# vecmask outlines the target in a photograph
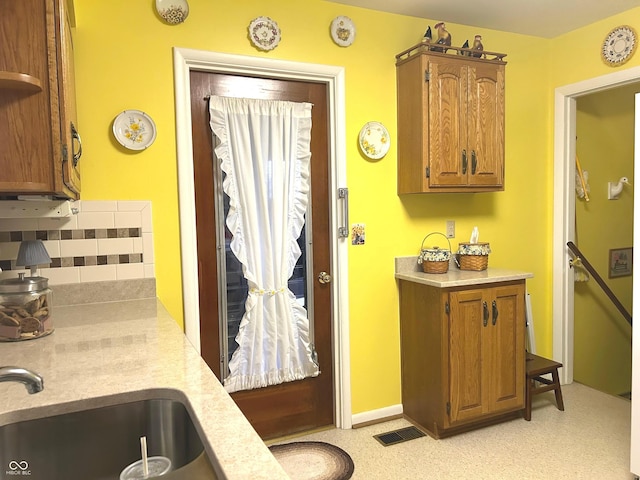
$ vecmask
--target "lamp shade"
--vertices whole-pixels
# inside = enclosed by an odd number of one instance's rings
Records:
[[[40,240],[29,240],[27,241],[22,241],[20,245],[16,262],[16,266],[25,266],[30,268],[32,277],[35,273],[35,270],[38,265],[51,263],[51,259],[42,241]]]

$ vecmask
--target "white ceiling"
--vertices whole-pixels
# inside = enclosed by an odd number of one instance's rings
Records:
[[[640,0],[463,0],[331,0],[333,2],[387,12],[478,27],[483,28],[548,38],[552,38],[627,10],[640,6]],[[639,30],[640,25],[630,25]],[[612,29],[619,25],[611,25]]]

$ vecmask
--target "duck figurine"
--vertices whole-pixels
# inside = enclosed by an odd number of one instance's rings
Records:
[[[608,183],[608,199],[613,200],[618,198],[622,191],[625,184],[630,185],[629,181],[627,177],[621,177],[617,183],[611,182]]]

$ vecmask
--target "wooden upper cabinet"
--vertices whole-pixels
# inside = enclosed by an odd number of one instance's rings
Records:
[[[0,197],[9,198],[18,195],[47,195],[52,197],[78,199],[80,194],[79,162],[82,148],[77,128],[73,65],[73,49],[67,0],[0,0],[2,12],[0,16]]]
[[[488,54],[492,59],[478,58],[454,54],[465,52],[454,47],[450,48],[454,53],[430,52],[428,44],[421,44],[398,55],[396,64],[398,117],[398,194],[433,192],[468,192],[499,191],[504,189],[504,101],[505,83],[503,54]]]

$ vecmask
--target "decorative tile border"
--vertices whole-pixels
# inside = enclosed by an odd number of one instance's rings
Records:
[[[77,201],[74,206],[79,213],[70,217],[56,218],[22,218],[0,219],[0,278],[16,277],[16,272],[25,271],[25,267],[15,265],[20,242],[38,239],[43,241],[52,260],[51,264],[38,266],[38,275],[49,278],[49,285],[104,281],[124,280],[155,277],[151,208],[151,203],[147,201]]]
[[[25,231],[0,231],[0,242],[20,242],[24,240],[65,240],[88,239],[123,238],[141,237],[141,228],[106,228],[104,229],[87,229],[65,230],[47,230]]]
[[[143,253],[133,253],[131,254],[105,255],[93,256],[69,257],[51,257],[51,264],[45,264],[37,266],[40,268],[53,268],[76,267],[90,266],[143,263]],[[0,268],[2,271],[19,270],[25,270],[25,266],[15,266],[15,260],[0,260]]]

